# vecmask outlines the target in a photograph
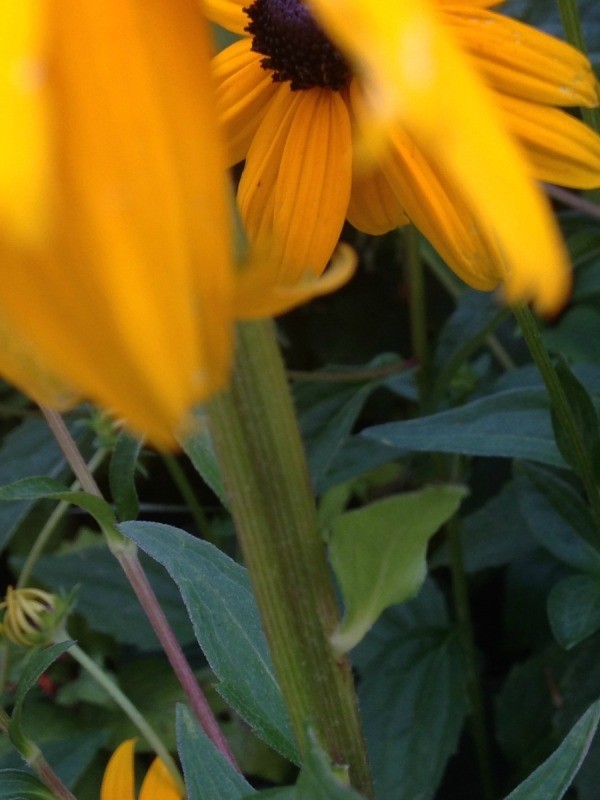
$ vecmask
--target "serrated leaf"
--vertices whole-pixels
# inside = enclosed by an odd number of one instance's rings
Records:
[[[9,736],[20,750],[19,743],[24,734],[21,727],[23,704],[27,695],[38,679],[55,660],[70,648],[73,642],[65,641],[40,649],[36,649],[29,652],[22,663],[21,670],[15,694],[14,705],[9,725]]]
[[[449,625],[443,597],[429,580],[415,600],[387,610],[357,651],[360,674],[359,689],[360,705],[373,773],[377,800],[388,800],[401,797],[430,800],[435,796],[449,757],[455,752],[468,706],[465,682],[465,664],[457,633]]]
[[[554,635],[558,643],[566,649],[570,649],[600,629],[600,580],[599,576],[577,575],[564,579],[554,586],[548,599],[548,612],[550,624]]]
[[[600,719],[600,700],[592,705],[575,725],[565,739],[553,754],[521,784],[504,799],[506,800],[560,800],[570,786],[582,763],[588,751]]]
[[[38,779],[27,773],[17,770],[0,770],[0,800],[55,800],[54,794],[41,783]]]
[[[575,376],[562,357],[556,365],[555,369],[569,405],[573,421],[593,467],[597,477],[600,477],[600,436],[598,415],[591,398],[585,387]],[[579,462],[573,444],[553,405],[552,410],[552,421],[555,438],[560,451],[564,459],[577,473]]]
[[[0,488],[0,501],[25,500],[33,501],[43,499],[63,500],[78,506],[88,512],[101,526],[112,527],[115,523],[114,512],[108,503],[101,498],[94,495],[79,491],[74,492],[59,482],[51,478],[37,476],[24,479]]]
[[[139,512],[139,504],[135,481],[138,458],[142,445],[141,441],[133,438],[122,432],[117,440],[111,457],[109,471],[109,480],[112,498],[115,504],[119,520],[135,519]]]
[[[177,705],[177,730],[178,750],[183,768],[187,793],[187,800],[241,800],[254,794],[254,790],[246,781],[217,750],[188,709],[182,705]]]
[[[498,392],[457,408],[417,419],[374,426],[364,430],[360,434],[402,451],[457,453],[468,455],[527,459],[554,466],[564,466],[564,461],[554,441],[547,394],[543,389],[519,389]]]
[[[127,522],[118,526],[121,532],[135,541],[141,549],[164,566],[179,587],[199,643],[213,671],[220,681],[217,689],[223,698],[274,748],[293,761],[297,759],[293,736],[262,628],[258,611],[247,576],[246,570],[212,545],[171,526],[144,522]]]
[[[589,508],[582,498],[569,483],[551,471],[531,464],[519,464],[515,469],[518,503],[528,527],[538,544],[550,552],[557,558],[575,569],[592,573],[600,576],[600,554],[590,542],[596,541],[596,532],[595,523]]]
[[[419,491],[391,497],[337,517],[331,524],[329,547],[331,561],[343,595],[345,612],[341,625],[331,638],[334,648],[340,653],[348,651],[360,641],[386,607],[406,600],[419,590],[426,576],[426,550],[429,539],[456,511],[468,491],[462,486],[432,486]]]

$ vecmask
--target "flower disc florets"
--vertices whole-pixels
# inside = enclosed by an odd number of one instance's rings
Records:
[[[261,62],[262,67],[273,71],[273,80],[277,82],[290,81],[292,90],[308,89],[318,87],[339,91],[348,85],[351,75],[347,62],[317,25],[307,8],[301,0],[257,0],[244,10],[251,21],[245,30],[253,36],[252,50],[266,56]]]

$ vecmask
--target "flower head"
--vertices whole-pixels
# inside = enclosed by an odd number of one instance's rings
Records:
[[[111,757],[104,774],[101,790],[100,800],[135,800],[134,789],[134,758],[135,740],[131,739],[124,742],[117,748]],[[139,800],[182,800],[182,796],[169,773],[161,760],[156,758],[146,774],[140,790]]]
[[[25,647],[34,647],[47,644],[53,641],[54,635],[62,624],[65,616],[70,606],[70,602],[38,589],[32,588],[15,589],[9,586],[4,600],[0,605],[0,611],[4,612],[0,628],[0,638],[4,638],[13,643]]]
[[[585,58],[572,47],[488,9],[492,0],[392,0],[376,3],[357,0],[257,0],[203,0],[210,18],[245,37],[217,55],[213,62],[222,125],[229,142],[229,163],[247,159],[237,197],[250,240],[271,247],[280,266],[280,282],[293,283],[307,268],[320,275],[338,239],[345,217],[362,232],[382,233],[410,221],[422,231],[449,264],[468,284],[487,291],[501,284],[510,301],[533,299],[542,311],[555,311],[564,300],[569,284],[568,261],[548,204],[535,182],[542,180],[585,189],[600,184],[600,138],[578,121],[554,106],[594,105],[599,102],[598,85]],[[369,162],[353,143],[352,128],[362,129],[375,155]]]
[[[230,221],[223,159],[217,133],[209,66],[211,46],[203,16],[195,0],[46,0],[22,0],[0,6],[0,100],[4,114],[0,138],[0,253],[4,270],[0,284],[0,372],[41,402],[61,407],[81,396],[98,402],[161,445],[169,445],[190,404],[221,388],[228,377],[233,311],[233,266],[230,251]]]

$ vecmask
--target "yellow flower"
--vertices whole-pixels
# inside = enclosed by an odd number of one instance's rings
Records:
[[[4,611],[0,625],[0,637],[24,647],[33,647],[51,642],[68,609],[68,605],[49,593],[35,588],[14,589],[9,586],[4,600],[0,604],[0,612]]]
[[[101,789],[100,800],[135,800],[134,789],[134,759],[135,739],[124,741],[111,756],[104,775]],[[182,800],[182,796],[176,787],[172,778],[161,760],[156,758],[144,778],[138,800]]]
[[[251,242],[274,248],[284,282],[292,282],[309,266],[317,275],[325,266],[338,239],[345,217],[362,232],[380,234],[411,220],[434,245],[452,269],[473,287],[489,291],[501,283],[509,301],[534,299],[541,311],[554,312],[565,299],[570,279],[566,254],[547,202],[536,184],[537,179],[584,189],[600,184],[600,138],[578,121],[553,106],[596,105],[599,101],[598,87],[587,60],[573,48],[527,26],[489,10],[491,0],[308,0],[203,0],[209,18],[244,37],[214,58],[220,118],[229,143],[229,164],[247,158],[237,197]],[[365,130],[362,147],[352,147],[353,127]],[[365,164],[365,141],[374,157]],[[342,50],[332,45],[324,30]]]
[[[230,362],[235,277],[230,251],[230,221],[224,163],[217,131],[209,62],[212,48],[203,16],[194,0],[21,0],[0,4],[0,105],[3,117],[0,133],[0,372],[42,403],[62,407],[83,396],[104,406],[161,445],[170,446],[189,406],[225,385]]]

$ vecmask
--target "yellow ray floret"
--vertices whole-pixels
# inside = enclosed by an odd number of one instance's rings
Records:
[[[123,742],[115,751],[111,757],[104,773],[100,796],[100,800],[135,800],[134,787],[135,783],[134,774],[134,760],[135,740],[131,739]],[[139,795],[139,800],[182,800],[182,796],[176,787],[164,764],[159,759],[155,759],[145,776]]]

